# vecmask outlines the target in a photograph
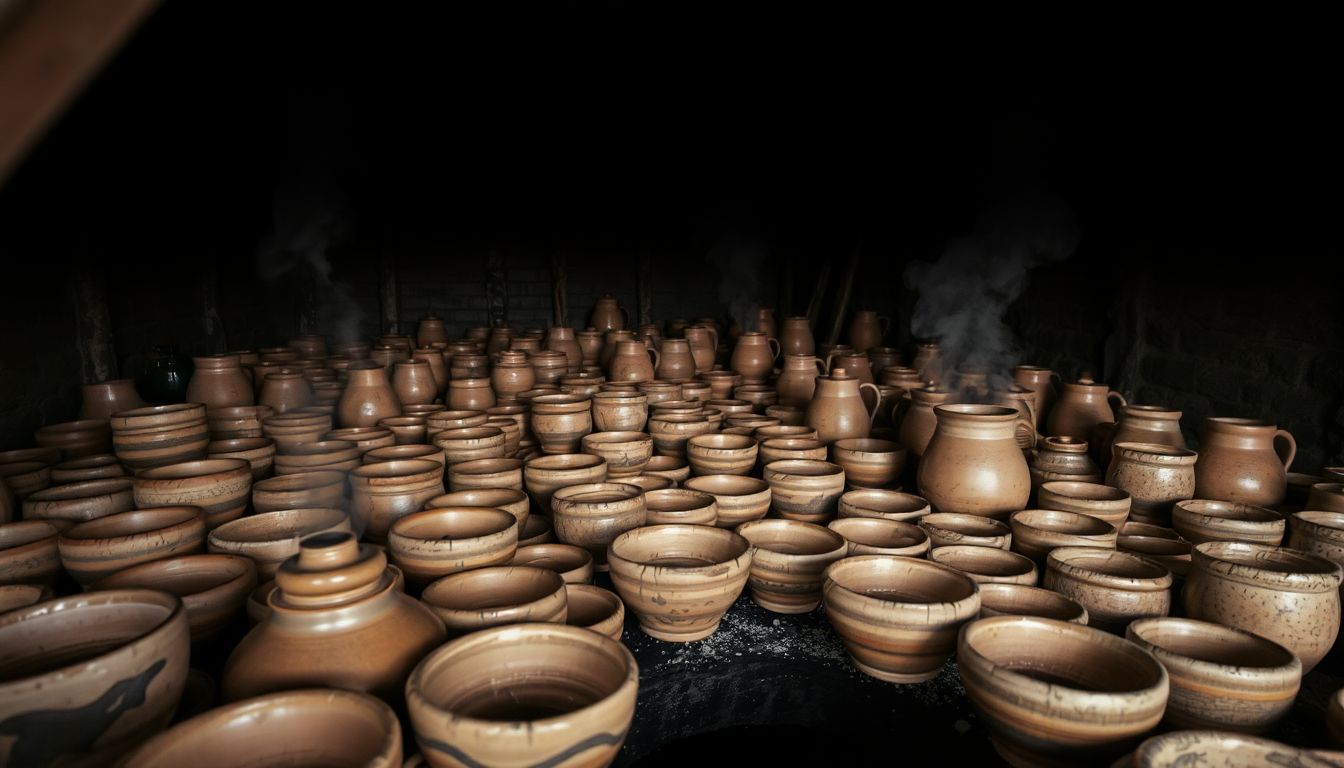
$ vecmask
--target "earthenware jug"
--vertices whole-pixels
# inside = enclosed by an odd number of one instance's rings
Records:
[[[937,424],[937,418],[933,409],[938,406],[949,402],[952,395],[950,391],[931,385],[908,391],[910,403],[909,409],[899,421],[899,442],[906,447],[912,457],[917,460],[921,457],[933,434]],[[893,414],[893,421],[897,420]]]
[[[590,326],[600,331],[621,330],[625,329],[628,323],[628,312],[618,304],[618,300],[609,294],[605,294],[596,300],[592,311]]]
[[[881,344],[890,324],[889,319],[869,310],[861,310],[856,312],[849,326],[849,344],[857,351],[864,352]]]
[[[731,356],[731,369],[743,375],[745,381],[752,382],[764,381],[779,354],[780,346],[778,341],[760,332],[745,332],[739,338]]]
[[[654,378],[654,371],[660,357],[657,350],[649,349],[642,340],[623,340],[618,343],[608,369],[608,379],[612,382],[651,382]]]
[[[688,341],[684,339],[667,338],[663,340],[660,346],[659,362],[656,371],[656,376],[658,380],[669,382],[679,382],[691,379],[696,373],[695,361]]]
[[[582,366],[598,365],[604,345],[603,337],[605,332],[590,327],[576,334],[578,344],[582,354]]]
[[[1120,407],[1128,404],[1120,393],[1110,391],[1108,385],[1096,383],[1089,378],[1083,378],[1075,383],[1063,383],[1061,396],[1050,411],[1045,434],[1049,436],[1066,436],[1081,441],[1091,441],[1093,428],[1100,423],[1115,421],[1109,400],[1116,399]]]
[[[827,376],[817,376],[814,396],[808,404],[805,419],[806,425],[816,430],[820,441],[828,445],[838,439],[853,437],[860,438],[868,436],[877,405],[880,401],[880,393],[874,384],[862,382],[848,374],[844,368],[836,368]],[[870,411],[860,392],[865,388],[871,389],[873,406]]]
[[[1016,384],[1034,393],[1036,426],[1038,430],[1044,430],[1049,412],[1057,399],[1056,386],[1058,375],[1048,368],[1026,365],[1019,365],[1014,368],[1013,379]]]
[[[580,371],[583,363],[584,353],[577,339],[574,329],[564,326],[553,326],[548,330],[545,342],[545,349],[564,353],[566,357],[568,372],[575,373]]]
[[[863,383],[876,384],[871,368],[869,358],[865,352],[851,350],[842,352],[832,351],[826,358],[826,370],[833,370],[838,367],[843,369]]]
[[[1006,406],[971,404],[953,404],[934,407],[938,425],[920,460],[917,481],[921,495],[928,499],[936,511],[973,514],[1001,518],[1025,508],[1030,495],[1030,475],[1026,461],[1015,439],[1020,421],[1017,410]]]
[[[1292,434],[1267,422],[1243,418],[1211,417],[1206,422],[1198,460],[1195,465],[1195,497],[1265,506],[1279,505],[1285,497],[1287,489],[1287,471],[1295,458],[1297,447]]]
[[[634,335],[632,331],[618,330],[610,330],[605,333],[603,347],[599,359],[599,365],[610,380],[611,362],[617,352],[619,344],[623,341],[634,341]],[[643,346],[642,340],[639,345]]]
[[[401,415],[402,406],[381,365],[371,361],[355,361],[349,367],[347,384],[337,404],[335,415],[338,425],[342,427],[364,427],[376,425],[380,419]]]
[[[815,354],[815,341],[807,316],[785,317],[780,333],[779,340],[782,354],[803,355],[811,356]]]
[[[718,342],[717,332],[712,327],[697,325],[685,327],[684,335],[690,346],[691,353],[695,361],[696,374],[707,372],[713,368]]]
[[[820,375],[825,375],[824,365],[821,360],[809,354],[796,354],[784,353],[783,358],[783,368],[776,382],[776,389],[778,393],[778,404],[805,408],[811,400],[816,388],[816,378]]]

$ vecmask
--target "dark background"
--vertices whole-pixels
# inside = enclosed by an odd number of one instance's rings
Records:
[[[340,318],[361,338],[379,334],[377,263],[390,254],[399,270],[401,331],[430,309],[447,318],[451,331],[486,323],[485,264],[491,252],[505,265],[512,326],[543,327],[551,317],[550,259],[560,253],[568,266],[570,322],[578,326],[597,294],[612,292],[634,311],[637,257],[653,256],[655,319],[731,314],[735,303],[774,306],[779,317],[804,311],[822,264],[861,253],[854,303],[894,318],[887,344],[907,346],[916,298],[903,279],[910,260],[934,260],[987,209],[1047,192],[1071,208],[1082,237],[1070,259],[1038,267],[1006,315],[1021,360],[1050,366],[1068,378],[1088,371],[1137,401],[1181,407],[1193,442],[1203,415],[1267,417],[1292,430],[1302,446],[1298,469],[1344,463],[1344,322],[1339,297],[1340,127],[1323,91],[1302,75],[1255,83],[1211,65],[1179,75],[1090,79],[1064,57],[1031,75],[989,56],[970,79],[950,75],[963,50],[911,60],[875,45],[851,57],[845,39],[774,36],[757,19],[616,4],[348,11],[297,3],[165,3],[0,190],[0,252],[11,269],[0,290],[0,448],[28,444],[33,427],[76,417],[80,380],[70,275],[87,268],[106,286],[118,361],[129,372],[152,344],[171,343],[190,353],[278,344],[300,332],[306,312],[331,333]],[[213,274],[223,336],[205,333],[199,311],[205,276]],[[757,246],[723,256],[728,234]],[[331,266],[326,279],[296,252]],[[817,336],[830,329],[829,303]]]

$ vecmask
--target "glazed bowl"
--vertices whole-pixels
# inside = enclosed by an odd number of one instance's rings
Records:
[[[1033,561],[1021,555],[1002,549],[969,545],[951,545],[936,548],[930,551],[928,559],[966,574],[978,583],[1008,583],[1033,586],[1038,582],[1038,571]]]
[[[429,460],[401,460],[361,465],[350,472],[347,478],[352,492],[349,506],[352,523],[370,542],[385,543],[395,521],[422,509],[428,501],[444,493],[445,466]]]
[[[1032,559],[1039,565],[1043,565],[1048,552],[1059,547],[1093,547],[1114,550],[1118,533],[1117,528],[1101,519],[1078,513],[1055,510],[1031,509],[1013,513],[1010,518],[1010,526],[1012,530],[1012,550]]]
[[[943,546],[962,545],[987,547],[1008,550],[1012,541],[1012,532],[1008,524],[984,516],[956,513],[934,513],[919,517],[917,523],[929,536],[933,550]]]
[[[566,583],[568,613],[566,623],[571,626],[582,627],[620,641],[623,633],[625,616],[624,604],[620,597],[609,590],[583,583]]]
[[[919,518],[929,514],[931,510],[927,500],[915,495],[886,489],[862,489],[845,492],[840,498],[837,505],[839,518],[860,517],[879,518],[902,522],[917,523]]]
[[[736,530],[756,548],[752,558],[749,582],[753,602],[774,613],[797,614],[810,612],[820,604],[825,569],[832,563],[846,556],[849,551],[849,543],[837,532],[811,523],[784,519],[766,519],[743,523]]]
[[[895,483],[906,463],[906,449],[897,442],[870,438],[846,438],[835,441],[830,447],[831,461],[843,468],[848,485],[860,488],[881,488]]]
[[[491,627],[531,622],[564,623],[567,617],[565,583],[559,574],[547,569],[531,567],[493,566],[451,574],[432,583],[424,589],[421,599],[444,623],[451,638]]]
[[[110,453],[104,453],[63,462],[52,466],[51,479],[53,485],[61,485],[92,480],[127,476],[128,472],[117,459],[115,455]]]
[[[157,590],[178,596],[185,607],[191,640],[198,641],[214,636],[242,615],[246,598],[257,587],[257,575],[254,563],[246,557],[224,554],[199,554],[173,557],[135,565],[104,577],[88,587],[92,591],[135,589]]]
[[[408,583],[416,588],[450,574],[488,566],[504,565],[512,561],[518,545],[519,522],[511,513],[498,509],[475,507],[436,507],[408,515],[395,521],[389,530],[388,545],[390,560],[402,570]]]
[[[1009,583],[980,583],[981,617],[1008,615],[1033,616],[1086,625],[1088,621],[1087,611],[1076,601],[1052,591],[1038,587]]]
[[[61,563],[72,577],[82,585],[91,584],[111,574],[138,564],[203,551],[206,533],[205,513],[196,506],[175,506],[125,512],[82,523],[63,532],[58,541]]]
[[[262,437],[252,437],[211,441],[207,447],[207,455],[209,459],[242,459],[248,461],[254,482],[273,476],[276,453],[276,448],[273,440]]]
[[[648,491],[644,492],[647,512],[646,523],[650,525],[665,524],[681,524],[716,525],[718,514],[717,502],[714,496],[705,492],[682,488],[669,488]]]
[[[1118,551],[1086,547],[1061,547],[1051,551],[1047,558],[1043,586],[1075,600],[1088,610],[1089,625],[1108,632],[1122,634],[1132,620],[1153,616],[1165,616],[1170,612],[1173,578],[1166,568],[1150,560]]]
[[[1130,494],[1126,491],[1097,483],[1059,480],[1042,483],[1037,492],[1038,507],[1042,509],[1066,511],[1084,514],[1103,520],[1118,528],[1122,526],[1128,518],[1131,504]]]
[[[764,465],[762,477],[770,486],[772,508],[784,518],[816,523],[824,523],[835,517],[838,501],[845,489],[845,471],[839,465],[828,462],[807,460],[783,460]]]
[[[1236,541],[1277,546],[1283,542],[1286,528],[1285,517],[1270,509],[1254,505],[1212,500],[1193,499],[1175,502],[1172,509],[1172,528],[1193,545],[1201,544],[1209,541]]]
[[[834,520],[826,526],[843,536],[848,544],[848,555],[887,555],[917,557],[924,557],[930,549],[930,541],[927,533],[916,524],[878,518],[851,517]]]
[[[715,498],[717,509],[716,526],[723,528],[735,528],[742,523],[763,518],[770,509],[772,496],[771,486],[764,480],[733,475],[708,475],[688,479],[682,484],[683,488],[710,494]]]
[[[207,527],[211,529],[242,516],[251,494],[252,478],[250,462],[240,459],[205,459],[145,469],[134,478],[133,490],[136,507],[140,509],[159,507],[198,506],[204,511]]]

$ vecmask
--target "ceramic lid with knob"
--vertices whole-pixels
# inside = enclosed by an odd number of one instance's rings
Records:
[[[390,581],[387,571],[387,556],[382,550],[367,544],[359,544],[351,532],[328,532],[309,536],[300,543],[299,553],[285,561],[276,573],[277,590],[271,600],[285,606],[298,608],[338,606],[355,601],[382,590]]]

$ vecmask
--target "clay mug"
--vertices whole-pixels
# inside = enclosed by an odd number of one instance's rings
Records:
[[[641,340],[622,340],[617,345],[616,353],[610,362],[608,377],[611,382],[648,382],[653,380],[655,367],[661,362],[658,350],[648,348]]]
[[[805,407],[811,400],[815,391],[817,375],[825,375],[825,365],[821,360],[809,354],[792,354],[786,352],[783,356],[783,366],[776,383],[779,405]]]
[[[1101,423],[1115,421],[1109,401],[1115,398],[1121,407],[1128,404],[1120,393],[1110,391],[1108,385],[1096,383],[1089,378],[1082,378],[1077,382],[1062,384],[1062,394],[1051,410],[1046,422],[1046,435],[1051,436],[1066,436],[1082,441],[1091,440],[1093,428]]]
[[[668,382],[678,382],[691,379],[695,374],[695,362],[689,343],[686,339],[676,339],[671,338],[662,340],[656,370],[656,376],[658,380]]]

